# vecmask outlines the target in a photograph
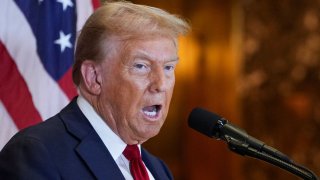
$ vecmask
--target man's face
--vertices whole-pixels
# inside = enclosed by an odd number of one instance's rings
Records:
[[[158,134],[166,118],[173,91],[175,80],[174,70],[178,61],[177,52],[177,48],[172,38],[158,37],[154,37],[148,39],[131,41],[127,43],[124,49],[120,51],[122,55],[116,56],[112,59],[105,59],[101,65],[102,78],[101,87],[101,92],[99,96],[96,109],[103,118],[115,133],[119,135],[126,143],[131,144],[141,143]]]

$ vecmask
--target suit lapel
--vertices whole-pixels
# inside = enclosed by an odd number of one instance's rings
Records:
[[[158,159],[157,159],[142,148],[142,158],[145,164],[153,176],[156,180],[167,180],[172,179],[174,178],[168,176],[170,175],[166,173],[164,165],[160,163]]]
[[[97,179],[106,179],[125,180],[120,170],[107,149],[100,138],[84,115],[79,108],[76,102],[76,98],[74,98],[70,104],[66,108],[61,111],[60,116],[64,123],[66,127],[67,131],[79,140],[79,144],[75,150]]]
[[[116,163],[115,162],[109,152],[103,144],[99,138],[97,142],[96,134],[90,134],[84,138],[76,149],[76,150],[81,157],[86,163],[90,169],[97,178],[98,179],[108,179],[112,177],[111,179],[115,179],[124,180],[124,178]]]

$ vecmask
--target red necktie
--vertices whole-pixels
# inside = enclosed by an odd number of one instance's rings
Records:
[[[134,179],[135,180],[149,180],[148,174],[146,168],[143,163],[139,150],[137,145],[127,145],[126,149],[124,150],[123,155],[129,160],[130,164],[130,171]]]

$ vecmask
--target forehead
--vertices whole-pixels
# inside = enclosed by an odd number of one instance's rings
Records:
[[[124,48],[124,52],[128,57],[133,58],[140,58],[154,60],[176,60],[178,59],[177,54],[177,47],[176,40],[172,38],[164,37],[159,37],[147,38],[131,40],[126,43]]]

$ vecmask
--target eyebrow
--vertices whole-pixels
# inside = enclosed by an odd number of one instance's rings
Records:
[[[134,59],[138,58],[147,59],[153,61],[157,58],[154,58],[147,53],[143,51],[138,51],[134,54],[133,58],[134,56]],[[170,62],[179,61],[179,57],[177,56],[174,57],[169,59],[170,60],[164,59],[165,62]]]

